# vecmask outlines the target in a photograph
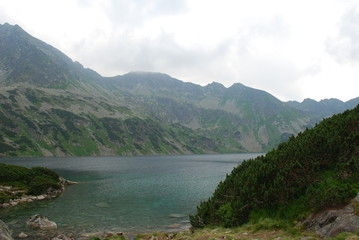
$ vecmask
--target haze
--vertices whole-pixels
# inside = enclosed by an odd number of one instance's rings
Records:
[[[345,0],[295,0],[291,1],[279,0],[257,0],[249,1],[227,0],[166,0],[61,0],[48,1],[44,0],[0,0],[0,22],[20,25],[27,32],[59,49],[73,59],[105,76],[112,76],[126,73],[130,71],[150,71],[167,73],[173,77],[203,85],[216,81],[228,87],[238,81],[248,86],[265,90],[283,100],[302,100],[309,97],[318,100],[326,98],[338,98],[344,101],[358,97],[359,81],[359,6],[358,1]]]

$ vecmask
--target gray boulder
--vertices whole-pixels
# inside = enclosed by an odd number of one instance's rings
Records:
[[[1,220],[0,221],[0,239],[3,240],[13,240],[12,235],[11,237],[11,233],[7,225]]]
[[[303,222],[300,224],[307,229],[315,231],[319,235],[324,238],[329,238],[334,237],[338,234],[342,232],[356,232],[359,228],[359,216],[355,215],[357,214],[355,207],[359,204],[359,193],[357,197],[352,200],[351,203],[342,208],[336,209],[330,209],[316,214],[312,214]]]
[[[27,220],[26,225],[29,227],[33,228],[37,228],[45,230],[55,229],[57,228],[57,224],[55,222],[51,221],[45,217],[44,217],[40,215],[33,215]]]

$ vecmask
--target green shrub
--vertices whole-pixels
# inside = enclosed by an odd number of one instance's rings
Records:
[[[0,192],[0,203],[5,203],[9,201],[10,199],[11,201],[11,199],[10,195],[6,194],[7,193]]]
[[[29,194],[34,195],[39,195],[45,193],[47,189],[51,188],[58,189],[59,189],[60,185],[55,181],[44,176],[35,176],[31,181],[29,184]]]
[[[2,164],[0,164],[0,182],[5,182],[24,181],[28,181],[32,176],[32,171],[29,169],[24,167],[12,165]]]
[[[52,179],[56,181],[59,179],[59,175],[55,172],[47,168],[43,167],[33,167],[31,170],[33,171],[35,175],[44,175],[48,176]]]
[[[14,187],[20,190],[24,190],[30,194],[37,195],[45,193],[47,189],[52,188],[59,189],[59,175],[55,172],[49,169],[42,167],[35,167],[31,169],[24,167],[12,165],[4,164],[0,164],[0,184],[7,185]],[[2,201],[7,201],[7,199],[2,195]]]
[[[224,227],[227,227],[232,226],[234,221],[235,221],[234,216],[234,212],[232,207],[230,203],[225,203],[227,204],[222,205],[217,212],[218,217],[220,218],[223,223]]]
[[[321,210],[327,207],[336,206],[341,205],[348,202],[349,199],[355,197],[356,193],[351,187],[350,185],[331,178],[329,178],[317,183],[313,184],[309,186],[306,192],[305,196],[305,200],[308,206],[317,210]]]

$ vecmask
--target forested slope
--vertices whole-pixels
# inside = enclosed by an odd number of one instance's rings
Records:
[[[224,181],[219,184],[212,197],[198,206],[196,214],[190,217],[193,227],[203,227],[209,225],[238,226],[254,218],[268,217],[294,220],[305,216],[309,211],[318,211],[324,208],[344,204],[359,191],[359,106],[353,109],[324,120],[318,124],[313,129],[305,130],[296,137],[292,137],[287,141],[265,155],[252,160],[245,161],[231,172]]]

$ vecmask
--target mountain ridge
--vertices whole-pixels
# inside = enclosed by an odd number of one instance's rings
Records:
[[[12,155],[44,155],[48,156],[71,155],[119,155],[152,154],[215,153],[240,152],[260,152],[269,150],[292,135],[312,126],[322,118],[326,117],[339,109],[331,109],[331,104],[321,104],[325,108],[321,115],[300,103],[281,101],[269,93],[237,83],[227,88],[219,83],[213,83],[203,86],[179,80],[162,73],[134,72],[112,77],[104,77],[92,70],[84,68],[81,64],[73,61],[60,51],[28,34],[19,27],[5,24],[0,26],[0,87],[0,119],[0,154],[7,156]],[[358,98],[348,102],[348,106],[359,102]],[[142,129],[142,133],[135,131],[136,127]]]

